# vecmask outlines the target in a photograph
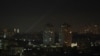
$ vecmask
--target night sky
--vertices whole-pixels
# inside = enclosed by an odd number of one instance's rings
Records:
[[[23,0],[2,0],[4,1],[0,1],[0,28],[11,28],[15,27],[20,28],[21,32],[30,32],[41,31],[44,27],[44,25],[48,23],[52,23],[56,28],[59,27],[60,27],[60,25],[66,22],[67,23],[71,25],[72,25],[73,30],[76,31],[80,28],[81,25],[86,24],[100,24],[99,22],[100,20],[100,5],[99,1],[93,0],[94,1],[90,0],[91,1],[85,0],[78,0],[80,1],[72,0],[67,1],[69,0],[64,1],[66,0],[33,0],[31,1],[27,0],[29,1]]]

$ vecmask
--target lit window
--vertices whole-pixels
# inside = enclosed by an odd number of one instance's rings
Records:
[[[6,38],[6,34],[4,34],[4,38]]]
[[[72,32],[73,31],[68,32],[71,34]]]
[[[26,39],[23,39],[23,41],[26,41]]]

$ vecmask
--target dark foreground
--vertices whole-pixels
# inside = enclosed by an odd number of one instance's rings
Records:
[[[10,50],[12,49],[4,50],[0,50],[0,56],[100,56],[100,46],[94,46],[96,47],[91,47],[87,49],[79,49],[76,47],[72,48],[68,47],[55,47],[57,48],[51,47],[36,47],[32,48],[30,47],[22,49],[21,48],[19,49],[14,50],[16,49],[14,49]]]

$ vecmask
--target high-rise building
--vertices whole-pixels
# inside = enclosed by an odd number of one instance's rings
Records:
[[[54,44],[55,40],[54,42],[55,38],[54,26],[50,24],[47,24],[45,29],[43,33],[43,44],[46,45],[50,45]]]
[[[70,25],[66,24],[62,24],[60,28],[59,37],[59,42],[61,45],[70,46],[71,46],[72,40],[72,33]]]
[[[0,37],[6,38],[11,37],[15,34],[18,33],[20,33],[19,28],[10,29],[8,28],[4,28],[0,33]]]
[[[80,29],[80,33],[83,34],[89,33],[96,34],[100,34],[99,29],[99,25],[86,25],[82,26],[82,28]]]

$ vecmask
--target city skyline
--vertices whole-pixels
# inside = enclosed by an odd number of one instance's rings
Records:
[[[65,22],[71,25],[74,31],[76,31],[82,26],[80,25],[88,24],[86,25],[91,24],[100,24],[99,21],[100,21],[99,17],[100,19],[99,12],[100,14],[99,8],[100,10],[99,5],[100,5],[98,1],[84,1],[86,0],[82,1],[63,1],[59,0],[55,1],[57,0],[51,1],[53,0],[49,1],[28,1],[22,0],[20,1],[16,0],[18,1],[14,0],[16,1],[1,1],[0,4],[1,6],[0,13],[1,11],[0,16],[0,26],[1,26],[0,28],[6,28],[4,27],[11,28],[17,28],[21,29],[22,32],[25,32],[38,31],[42,30],[43,26],[45,26],[45,24],[50,23],[54,24],[56,28],[57,27],[58,27]]]

